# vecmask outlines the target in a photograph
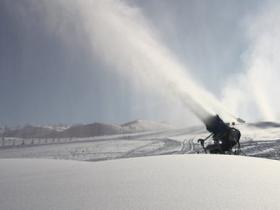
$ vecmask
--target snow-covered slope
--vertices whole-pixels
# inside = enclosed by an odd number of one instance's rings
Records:
[[[69,128],[58,134],[58,136],[63,137],[88,137],[104,135],[109,135],[120,134],[122,131],[121,127],[119,125],[111,124],[97,123],[93,123],[91,124],[83,125],[79,125],[73,126]]]
[[[9,130],[5,131],[5,136],[20,137],[24,138],[28,138],[32,137],[35,138],[39,138],[47,136],[53,133],[54,130],[50,128],[46,127],[37,126],[29,125],[24,126],[24,127],[12,130]]]
[[[279,195],[280,191],[280,162],[271,160],[244,157],[215,155],[175,155],[171,156],[164,156],[137,158],[98,162],[83,162],[50,160],[6,159],[0,160],[0,209],[28,210],[67,209],[98,209],[128,210],[144,209],[159,210],[166,209],[212,209],[216,210],[233,209],[280,209]]]
[[[98,123],[99,122],[88,124],[81,124],[72,126],[58,125],[54,125],[42,126],[38,125],[34,126],[35,125],[30,125],[13,129],[9,129],[5,131],[5,137],[30,138],[67,138],[78,137],[78,138],[99,136],[108,135],[116,135],[126,133],[131,133],[149,131],[156,131],[161,130],[174,129],[174,127],[168,124],[150,121],[142,120],[136,120],[120,125],[116,124],[112,124]],[[0,129],[0,133],[4,131]]]
[[[12,138],[8,137],[0,140],[0,158],[26,158],[61,159],[84,160],[96,161],[112,159],[123,158],[169,154],[185,154],[204,153],[201,145],[196,141],[200,138],[210,135],[203,126],[182,129],[161,130],[135,133],[124,133],[116,135],[98,136],[94,137],[68,138],[32,138],[28,139],[16,138]],[[280,128],[270,123],[259,123],[257,124],[240,124],[235,126],[241,131],[241,155],[267,158],[280,160]],[[91,127],[87,131],[92,132]],[[209,139],[208,143],[212,143]]]

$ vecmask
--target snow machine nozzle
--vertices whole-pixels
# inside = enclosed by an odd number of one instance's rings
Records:
[[[217,116],[212,116],[207,118],[204,122],[205,125],[207,130],[211,133],[215,134],[213,135],[225,132],[229,129],[229,126],[218,116],[220,115],[215,115]]]

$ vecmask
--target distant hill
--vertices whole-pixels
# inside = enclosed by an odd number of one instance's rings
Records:
[[[131,133],[148,131],[172,129],[174,127],[168,124],[150,121],[142,120],[135,120],[121,125],[115,124],[96,123],[88,124],[75,125],[70,127],[65,126],[61,127],[53,126],[38,126],[28,125],[20,128],[14,129],[6,130],[4,134],[7,137],[34,138],[60,138],[81,137],[79,138],[85,137],[89,137],[107,135],[113,135],[127,133]]]
[[[5,130],[4,135],[10,137],[31,138],[40,138],[51,135],[54,133],[54,130],[49,128],[42,127],[36,126],[28,125],[21,128],[14,129],[10,130],[10,129]]]
[[[267,121],[260,121],[262,122],[251,123],[248,125],[253,126],[260,128],[267,128],[276,127],[280,127],[280,123],[273,122]]]
[[[81,125],[79,125],[73,126],[59,133],[58,132],[58,137],[87,137],[105,135],[110,135],[119,134],[123,131],[122,130],[121,126],[112,124],[94,123],[93,124]]]

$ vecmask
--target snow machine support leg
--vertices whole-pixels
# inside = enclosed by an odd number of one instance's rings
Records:
[[[213,134],[211,134],[204,139],[198,139],[197,142],[200,143],[205,153],[207,153],[207,151],[205,147],[204,142],[210,138]]]
[[[205,140],[203,139],[198,139],[198,141],[196,142],[200,143],[205,153],[207,153],[204,145]]]

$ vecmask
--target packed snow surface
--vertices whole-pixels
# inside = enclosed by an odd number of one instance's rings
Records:
[[[124,159],[99,162],[86,162],[59,160],[27,159],[0,159],[0,209],[27,210],[62,209],[91,209],[122,210],[127,209],[132,210],[149,209],[153,210],[172,209],[235,209],[280,209],[279,197],[280,193],[280,162],[272,160],[238,156],[212,155],[168,155],[162,156]]]
[[[81,138],[24,138],[4,137],[0,142],[0,158],[30,158],[80,160],[97,161],[124,158],[159,155],[174,154],[184,154],[205,153],[197,140],[201,138],[208,136],[209,134],[204,127],[195,126],[191,128],[159,130],[155,131],[129,133],[127,134],[109,135]],[[252,124],[240,124],[235,126],[241,131],[241,140],[240,138],[242,152],[241,155],[266,158],[280,160],[280,128],[279,124],[270,122],[260,122]],[[128,124],[129,126],[137,124],[145,125],[146,128],[152,125],[144,121],[135,121]],[[206,143],[212,143],[209,139]]]

